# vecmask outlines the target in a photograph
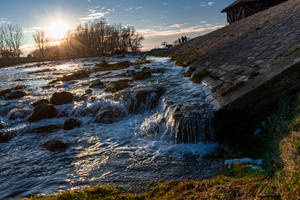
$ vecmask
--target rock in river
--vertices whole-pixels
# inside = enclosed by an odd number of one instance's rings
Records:
[[[97,80],[92,81],[89,87],[92,88],[100,88],[104,87],[104,83],[99,79],[95,79]]]
[[[143,86],[141,87],[137,86],[127,90],[125,90],[115,96],[120,96],[123,101],[128,109],[129,113],[136,113],[134,114],[142,113],[146,110],[153,109],[158,103],[160,98],[164,92],[165,90],[163,87],[159,86],[153,86],[149,87],[147,86]]]
[[[57,116],[57,112],[56,108],[53,105],[49,104],[41,103],[36,106],[31,114],[28,119],[29,122],[33,122],[48,118],[54,118]]]
[[[117,81],[111,82],[107,84],[105,90],[103,91],[108,92],[114,93],[129,87],[129,84],[130,80],[119,80]]]
[[[61,129],[61,126],[60,125],[52,124],[50,125],[48,125],[35,128],[30,131],[33,133],[52,133],[57,131]]]
[[[5,143],[9,141],[10,140],[16,136],[10,132],[1,132],[0,130],[0,143]]]
[[[31,104],[31,105],[35,107],[39,104],[42,103],[49,104],[49,103],[48,99],[41,99],[37,101]]]
[[[71,130],[73,129],[81,126],[81,122],[76,119],[67,119],[64,123],[64,130]]]
[[[111,124],[117,122],[121,120],[126,116],[126,112],[120,107],[114,106],[111,106],[104,108],[99,111],[96,117],[95,123],[96,122],[106,124]]]
[[[15,91],[11,92],[6,95],[6,99],[8,100],[17,99],[21,98],[27,95],[27,93],[23,91]]]
[[[51,104],[56,105],[61,105],[69,103],[73,101],[74,97],[72,93],[68,92],[58,92],[53,94],[50,100]]]
[[[63,142],[57,139],[52,139],[54,140],[51,140],[47,142],[44,144],[43,145],[46,149],[53,152],[57,151],[61,151],[67,148],[67,145]]]
[[[28,109],[24,109],[24,108],[22,109],[15,109],[11,110],[9,114],[9,118],[10,120],[23,119],[30,114],[30,110]]]

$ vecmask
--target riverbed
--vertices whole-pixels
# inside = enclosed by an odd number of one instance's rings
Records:
[[[52,194],[62,190],[79,188],[97,185],[113,184],[122,187],[144,186],[148,183],[156,181],[191,179],[202,179],[212,176],[220,169],[221,161],[215,160],[204,160],[202,156],[216,150],[218,144],[213,141],[211,118],[218,107],[208,88],[201,84],[194,84],[188,78],[184,78],[185,69],[177,66],[168,58],[148,57],[149,62],[138,65],[133,65],[124,69],[91,73],[88,77],[76,80],[66,81],[59,81],[49,86],[50,81],[79,70],[86,70],[94,68],[97,63],[101,63],[104,58],[93,58],[19,65],[0,69],[0,89],[7,89],[19,85],[25,85],[26,96],[15,99],[0,99],[0,121],[5,125],[0,131],[13,133],[15,137],[4,143],[0,143],[0,199],[22,197],[37,193]],[[34,108],[31,104],[41,99],[50,99],[54,92],[68,91],[76,97],[73,102],[55,106],[58,111],[58,117],[49,119],[45,119],[30,123],[27,119]],[[143,80],[130,82],[130,87],[116,93],[104,92],[104,88],[92,88],[90,93],[85,92],[94,80],[99,79],[106,84],[112,81],[131,78],[129,74],[144,68],[150,69],[153,77]],[[137,90],[151,90],[160,87],[162,92],[154,106],[148,106],[146,101],[132,113],[128,107],[127,96]],[[110,124],[95,122],[96,115],[104,105],[117,107],[124,110],[125,116],[116,122]],[[52,132],[37,133],[31,131],[41,126],[54,125],[63,126],[64,121],[73,117],[81,122],[81,126],[70,130],[59,129]],[[61,141],[68,146],[65,150],[52,152],[45,148],[43,144],[54,139]],[[125,61],[136,62],[137,56],[128,56],[124,58],[111,57],[106,58],[110,64]],[[157,98],[155,91],[150,93],[151,99]],[[116,98],[119,94],[123,98]]]

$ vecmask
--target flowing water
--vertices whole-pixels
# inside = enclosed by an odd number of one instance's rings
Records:
[[[203,160],[202,156],[215,150],[218,145],[214,142],[208,142],[214,139],[212,119],[213,113],[218,107],[211,95],[210,90],[203,85],[191,83],[187,78],[183,78],[184,69],[176,66],[167,58],[148,57],[153,62],[142,65],[153,70],[153,77],[146,80],[132,82],[130,88],[113,95],[105,92],[101,89],[96,89],[83,100],[78,100],[66,105],[56,106],[59,111],[59,117],[52,119],[46,119],[33,123],[28,123],[26,119],[34,108],[30,105],[37,100],[45,98],[49,99],[54,92],[61,91],[68,91],[79,97],[83,95],[91,82],[98,78],[105,82],[120,79],[120,74],[128,72],[128,68],[111,72],[102,72],[91,74],[89,78],[65,82],[57,82],[54,87],[45,87],[49,81],[80,69],[91,69],[102,58],[84,59],[17,66],[0,69],[0,88],[4,89],[19,85],[26,85],[27,96],[14,100],[8,100],[0,99],[0,119],[5,125],[3,130],[17,135],[7,143],[0,143],[0,199],[10,197],[15,198],[37,193],[51,194],[61,190],[85,187],[100,184],[114,184],[125,187],[134,186],[142,186],[152,181],[180,179],[201,179],[211,176],[219,169],[220,162]],[[112,106],[120,108],[126,113],[126,117],[119,121],[112,124],[95,123],[97,112],[104,106]],[[81,127],[69,131],[61,130],[50,133],[32,133],[32,129],[50,124],[63,125],[64,121],[70,118],[75,118],[81,121]],[[58,152],[51,152],[44,148],[43,144],[52,139],[58,139],[69,145],[66,150]],[[142,94],[149,94],[141,104],[138,99],[131,98],[135,91],[143,91]],[[107,58],[112,62],[118,62],[124,60],[135,61],[134,56],[125,58]],[[132,65],[129,70],[136,70]]]

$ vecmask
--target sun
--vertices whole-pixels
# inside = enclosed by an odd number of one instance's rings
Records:
[[[70,27],[69,26],[69,25],[62,21],[56,21],[58,22],[54,22],[49,28],[49,36],[56,40],[58,40],[64,38],[66,34]]]

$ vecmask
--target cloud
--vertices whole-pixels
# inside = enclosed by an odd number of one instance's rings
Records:
[[[124,11],[130,12],[128,11],[130,11],[143,9],[143,7],[141,6],[139,7],[132,8],[134,7],[132,7],[124,9]]]
[[[148,29],[142,29],[138,30],[139,33],[145,37],[159,37],[175,35],[182,34],[195,33],[199,33],[208,31],[212,31],[223,27],[225,25],[216,25],[206,24],[204,25],[194,26],[185,28],[178,30],[171,30],[159,31]]]
[[[22,31],[25,33],[34,33],[38,30],[47,30],[50,28],[48,27],[29,27],[31,28],[26,28]]]
[[[208,1],[210,2],[200,2],[200,7],[204,7],[211,6],[216,3],[212,1]]]
[[[172,24],[174,25],[170,25],[169,28],[179,28],[184,25],[182,24]]]
[[[11,22],[6,18],[0,18],[0,25],[3,24],[10,24]]]
[[[105,7],[100,8],[99,6],[97,7],[96,7],[88,9],[88,13],[90,13],[85,17],[80,18],[80,20],[82,23],[86,23],[86,22],[94,20],[103,18],[112,11],[115,11],[111,9],[105,9]]]

